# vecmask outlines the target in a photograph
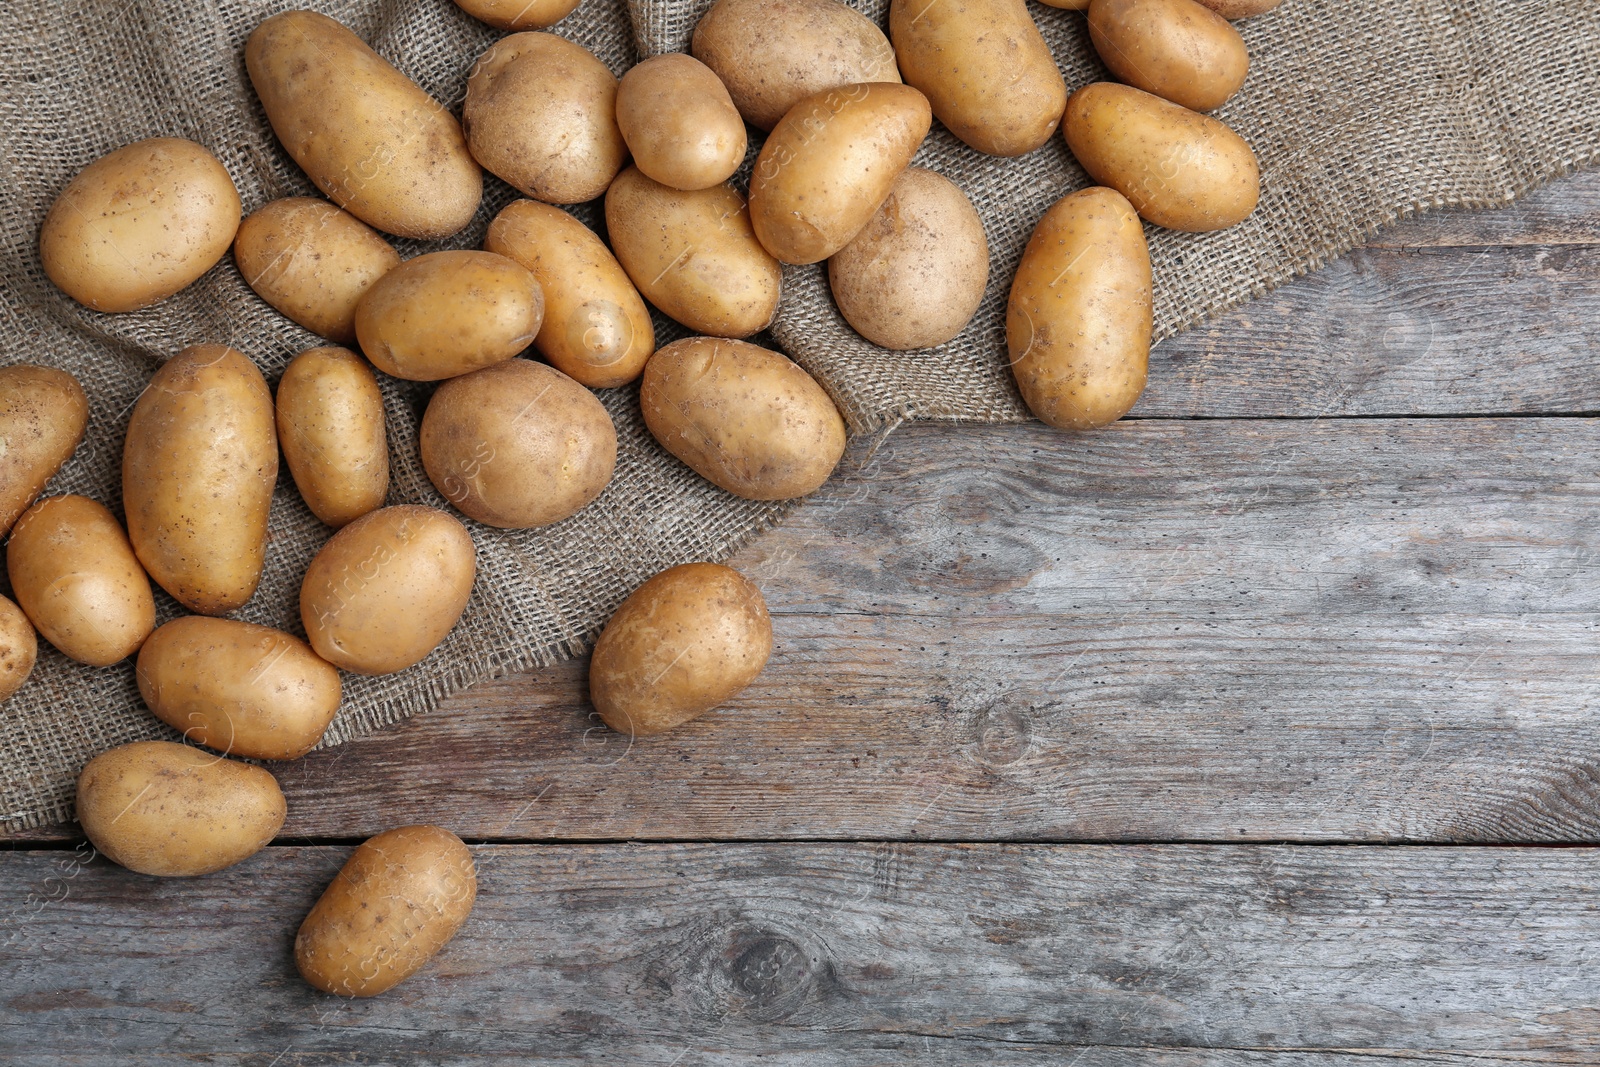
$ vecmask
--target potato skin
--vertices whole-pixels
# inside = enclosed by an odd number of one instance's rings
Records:
[[[1086,17],[1092,41],[1105,65],[1117,79],[1195,111],[1209,111],[1221,106],[1243,85],[1249,68],[1249,54],[1241,37],[1223,18],[1193,0],[1093,0]]]
[[[318,657],[304,641],[272,628],[234,620],[187,616],[169,621],[150,635],[139,652],[136,675],[141,695],[155,716],[194,742],[239,757],[279,760],[294,759],[306,753],[319,741],[340,705],[341,687],[337,669]]]
[[[295,964],[306,981],[319,990],[340,996],[369,997],[381,994],[417,972],[455,936],[473,908],[478,886],[471,851],[453,834],[437,826],[413,825],[389,830],[368,840],[355,850],[304,920],[295,939]]]
[[[782,267],[754,236],[745,199],[730,185],[684,192],[656,182],[630,166],[613,182],[605,201],[607,229],[618,259],[645,297],[670,317],[699,334],[734,338],[746,337],[769,326],[776,312],[781,291]]]
[[[205,147],[181,138],[155,138],[124,146],[93,162],[68,183],[49,210],[41,228],[39,248],[45,272],[57,286],[82,305],[101,312],[128,312],[152,305],[190,285],[224,256],[239,225],[242,203],[225,167]]]
[[[441,384],[429,403],[420,428],[420,453],[425,470],[438,491],[468,517],[499,528],[529,528],[552,524],[575,514],[599,496],[613,476],[618,442],[610,414],[593,394],[559,370],[519,358]]]
[[[337,528],[383,505],[388,489],[390,470],[383,399],[375,377],[364,359],[345,348],[323,347],[306,350],[289,363],[280,381],[276,398],[276,425],[285,460],[301,494],[311,511],[326,524]]]
[[[458,6],[468,14],[488,24],[507,31],[539,30],[555,24],[576,9],[581,0],[455,0]]]
[[[429,382],[460,375],[513,358],[532,342],[542,326],[544,307],[543,291],[533,274],[512,259],[487,251],[462,250],[427,253],[405,262],[379,279],[361,300],[356,312],[356,329],[362,351],[377,368],[398,378]]]
[[[243,220],[234,242],[234,257],[240,272],[252,289],[276,310],[312,332],[345,346],[355,342],[354,315],[359,300],[376,280],[402,262],[398,253],[381,235],[349,213],[323,201],[303,196],[271,201]]]
[[[11,600],[0,595],[0,702],[4,702],[25,684],[37,660],[37,637],[33,627],[22,610]]]
[[[155,605],[149,581],[116,518],[99,503],[80,496],[59,496],[42,499],[18,520],[6,550],[8,575],[17,601],[42,636],[70,658],[92,666],[107,666],[121,661],[138,649],[155,625]]]
[[[989,271],[989,250],[980,217],[962,189],[935,172],[911,166],[897,180],[888,198],[862,231],[828,261],[830,285],[842,315],[859,334],[875,344],[897,350],[931,347],[953,339],[971,319],[983,297]]]
[[[1276,9],[1283,0],[1197,0],[1224,18],[1232,21],[1255,16]]]
[[[908,85],[873,83],[827,90],[799,101],[776,126],[758,156],[750,184],[749,207],[752,226],[762,245],[781,262],[799,264],[819,262],[845,246],[870,220],[928,133],[932,119],[927,98]]]
[[[1221,122],[1129,86],[1100,81],[1077,90],[1068,101],[1063,127],[1066,143],[1086,171],[1097,182],[1123,193],[1146,220],[1170,229],[1194,232],[1224,229],[1245,219],[1254,209],[1259,197],[1259,170],[1253,151],[1241,137]]]
[[[1007,315],[1007,338],[1013,374],[1030,411],[1049,425],[1065,429],[1090,429],[1116,421],[1135,403],[1145,384],[1152,327],[1151,268],[1142,226],[1131,204],[1116,191],[1096,186],[1064,197],[1045,213],[1027,245],[1012,286]]]
[[[770,132],[796,102],[820,92],[858,83],[902,81],[893,50],[879,27],[859,12],[834,0],[719,0],[699,19],[692,38],[691,54],[720,77],[741,115],[755,127]]]
[[[245,604],[254,593],[262,572],[271,497],[279,466],[272,396],[260,372],[248,357],[222,345],[197,345],[183,350],[158,369],[130,416],[123,457],[123,498],[129,537],[141,563],[155,581],[194,613],[221,616]]]
[[[545,315],[533,346],[558,370],[589,388],[611,388],[636,380],[655,347],[654,329],[648,310],[625,271],[599,237],[566,211],[535,201],[519,200],[505,207],[490,225],[485,241],[486,249],[513,259],[534,274],[544,292]]]
[[[503,38],[481,55],[469,77],[462,121],[473,155],[483,166],[525,194],[548,203],[581,203],[600,196],[626,161],[628,150],[616,121],[617,79],[603,62],[582,46],[549,33],[526,32]]]
[[[1041,148],[1058,127],[1067,96],[1064,78],[1022,0],[891,0],[889,30],[905,81],[927,95],[935,115],[962,141],[981,152],[1008,158]]]
[[[741,341],[698,337],[684,339],[661,348],[645,368],[639,402],[648,428],[664,448],[714,484],[747,500],[777,500],[807,495],[824,483],[842,456],[846,441],[844,421],[828,395],[804,370],[780,354]]]
[[[767,607],[759,589],[736,570],[708,562],[676,566],[651,578],[631,594],[610,618],[594,649],[589,670],[590,698],[606,725],[619,732],[639,736],[656,735],[697,717],[733,697],[758,677],[772,651],[772,630]]]
[[[111,860],[138,873],[166,877],[188,877],[212,873],[242,861],[266,846],[280,829],[286,816],[286,801],[274,777],[264,769],[166,740],[121,745],[92,759],[81,771],[77,784],[76,816],[92,845]]]
[[[441,510],[421,505],[396,505],[367,514],[339,530],[314,557],[304,577],[300,595],[301,618],[315,653],[341,669],[364,675],[390,674],[415,664],[431,653],[456,625],[470,597],[475,574],[475,551],[470,535],[458,520]]]
[[[82,442],[88,419],[88,400],[81,386],[71,374],[54,368],[21,364],[0,368],[0,538],[4,537]]]
[[[683,53],[667,53],[645,59],[625,73],[617,90],[616,109],[618,126],[639,170],[655,181],[675,189],[696,190],[714,187],[730,179],[743,161],[748,146],[744,122],[721,81],[706,65]]]

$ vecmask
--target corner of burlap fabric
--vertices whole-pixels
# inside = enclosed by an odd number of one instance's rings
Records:
[[[1494,206],[1596,157],[1600,132],[1600,7],[1591,0],[1410,0],[1373,6],[1289,0],[1276,13],[1238,24],[1251,50],[1253,70],[1242,93],[1218,113],[1254,145],[1263,167],[1262,202],[1250,220],[1224,233],[1194,236],[1151,229],[1158,337],[1165,337],[1323,263],[1384,223],[1433,206]],[[7,195],[0,237],[0,361],[54,364],[79,376],[92,400],[87,440],[48,491],[83,493],[120,512],[120,455],[128,411],[157,365],[189,343],[225,342],[251,355],[273,383],[293,354],[321,342],[260,302],[227,259],[188,290],[144,312],[111,317],[82,310],[45,280],[36,255],[37,229],[53,197],[80,168],[117,146],[148,136],[185,136],[211,147],[233,175],[248,212],[275,197],[316,193],[275,142],[243,71],[242,42],[262,17],[309,5],[347,23],[436,97],[458,107],[471,61],[499,35],[443,0],[132,0],[63,9],[47,0],[17,0],[0,10],[0,166]],[[620,433],[617,474],[602,498],[575,518],[541,531],[498,531],[469,522],[479,551],[479,578],[461,626],[419,666],[387,678],[345,677],[345,701],[323,744],[334,745],[435,705],[449,692],[495,675],[535,667],[582,650],[618,602],[649,575],[689,559],[720,559],[783,515],[786,505],[743,502],[709,485],[659,449],[643,426],[633,388],[601,393]],[[1026,417],[1007,372],[1002,321],[1008,283],[1032,225],[1052,201],[1088,183],[1059,138],[1024,159],[998,160],[970,151],[938,127],[916,159],[965,188],[984,218],[993,257],[989,290],[973,323],[941,348],[894,354],[856,338],[835,310],[822,267],[787,268],[782,306],[768,338],[819,377],[858,433],[857,456],[905,417],[992,422]],[[87,759],[119,743],[175,735],[142,707],[131,666],[81,667],[45,646],[29,686],[0,707],[0,823],[15,830],[70,817],[74,777]],[[620,73],[640,55],[683,49],[708,0],[590,0],[554,30],[588,46]],[[267,567],[258,593],[236,616],[299,633],[298,579],[330,532],[313,518],[285,476],[274,499]],[[384,383],[394,465],[390,501],[444,504],[419,467],[415,436],[429,387],[389,380]],[[1077,12],[1029,5],[1072,88],[1103,76]],[[477,247],[490,218],[516,194],[492,178],[475,224],[447,243],[396,242],[405,256],[442,247]],[[882,25],[886,0],[856,4]],[[599,229],[604,226],[591,204],[574,212]],[[683,331],[658,317],[662,343]],[[161,595],[162,621],[179,610]]]

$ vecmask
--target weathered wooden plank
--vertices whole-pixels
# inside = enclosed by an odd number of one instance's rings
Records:
[[[314,993],[296,977],[289,955],[294,927],[348,850],[275,847],[231,871],[200,880],[158,881],[54,852],[0,856],[0,914],[27,913],[26,923],[9,925],[0,980],[0,1060],[14,1065],[214,1062],[228,1064],[475,1062],[730,1064],[766,1058],[781,1064],[1035,1063],[1350,1066],[1363,1062],[1592,1063],[1600,1050],[1599,867],[1593,850],[1247,847],[818,846],[502,846],[479,849],[481,892],[473,918],[427,972],[381,999],[345,1002]]]
[[[1580,171],[1539,188],[1513,204],[1493,210],[1440,209],[1417,215],[1380,230],[1365,243],[1370,247],[1469,246],[1531,244],[1600,244],[1600,167]]]

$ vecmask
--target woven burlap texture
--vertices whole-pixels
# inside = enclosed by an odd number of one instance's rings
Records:
[[[1253,71],[1241,95],[1218,113],[1254,145],[1264,172],[1261,205],[1246,223],[1219,235],[1151,232],[1159,332],[1164,337],[1326,261],[1384,222],[1436,205],[1500,205],[1540,182],[1591,160],[1600,142],[1600,7],[1591,0],[1406,0],[1381,5],[1288,0],[1280,11],[1239,25],[1252,53]],[[343,21],[436,97],[458,108],[470,62],[500,34],[462,15],[448,0],[143,0],[15,1],[0,10],[0,163],[5,179],[0,363],[39,362],[68,369],[85,384],[93,407],[86,441],[49,490],[84,494],[120,510],[119,466],[127,413],[157,365],[189,343],[225,342],[251,355],[273,383],[292,355],[319,342],[255,298],[228,259],[183,293],[143,312],[111,317],[82,310],[47,283],[37,260],[36,233],[49,203],[78,169],[117,146],[148,136],[186,136],[212,148],[235,178],[247,212],[276,197],[316,193],[275,142],[243,70],[242,42],[264,16],[307,5]],[[495,675],[546,663],[581,649],[624,595],[651,574],[687,559],[718,559],[784,513],[784,505],[744,503],[713,488],[657,448],[643,427],[632,388],[602,393],[621,437],[616,478],[601,499],[577,517],[541,531],[499,531],[469,523],[479,551],[479,576],[465,618],[448,640],[420,666],[387,678],[346,677],[345,701],[324,743],[333,745],[434,705],[448,692]],[[966,188],[984,217],[994,259],[988,295],[969,329],[941,349],[892,354],[857,339],[837,315],[821,267],[791,268],[772,340],[819,376],[859,433],[908,417],[1009,422],[1025,415],[1004,368],[1003,310],[1008,282],[1029,230],[1049,203],[1087,182],[1058,138],[1022,160],[984,158],[937,127],[917,159]],[[0,707],[0,823],[16,829],[68,817],[76,771],[97,752],[134,739],[176,736],[142,708],[131,665],[94,670],[44,648],[29,687]],[[683,49],[706,0],[589,0],[555,30],[591,48],[619,73],[640,55]],[[256,596],[237,616],[297,632],[299,576],[330,532],[310,515],[285,475],[274,500],[266,572]],[[429,388],[385,381],[394,469],[390,501],[444,505],[417,462],[416,431]],[[1078,13],[1030,5],[1072,88],[1102,76]],[[446,243],[396,242],[403,254],[479,244],[489,218],[516,194],[492,178],[475,224]],[[882,25],[887,5],[874,0],[859,7]],[[592,226],[601,222],[592,204],[575,212]],[[682,332],[658,319],[662,342]],[[161,595],[162,620],[178,611]]]

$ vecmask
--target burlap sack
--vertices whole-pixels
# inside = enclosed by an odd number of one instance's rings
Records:
[[[1219,114],[1253,144],[1262,162],[1263,198],[1252,219],[1228,232],[1199,237],[1152,230],[1159,335],[1164,337],[1321,263],[1386,221],[1436,205],[1495,205],[1594,157],[1600,138],[1600,8],[1593,0],[1406,0],[1379,4],[1288,0],[1279,12],[1240,25],[1254,60],[1248,86]],[[191,342],[226,342],[250,354],[273,381],[293,354],[318,342],[255,298],[228,260],[184,293],[144,312],[112,317],[83,311],[43,278],[34,242],[52,197],[85,164],[125,142],[157,135],[187,136],[212,148],[234,176],[248,212],[271,198],[316,192],[275,143],[244,74],[241,45],[254,24],[294,0],[14,0],[0,8],[0,168],[4,169],[0,362],[41,361],[76,373],[94,404],[86,442],[51,487],[120,506],[119,463],[127,412],[158,363]],[[447,692],[497,674],[545,663],[582,648],[623,595],[651,574],[683,560],[720,558],[786,509],[738,501],[703,482],[653,445],[638,416],[633,389],[604,394],[622,439],[616,479],[602,498],[578,517],[543,531],[505,532],[474,525],[480,572],[468,613],[450,639],[419,667],[379,680],[347,677],[345,703],[324,743],[335,744],[434,705]],[[1086,181],[1058,139],[1020,161],[983,158],[938,129],[917,159],[965,187],[984,216],[994,257],[989,294],[969,329],[940,350],[889,354],[854,337],[835,312],[821,268],[791,269],[773,339],[823,381],[858,432],[908,417],[1008,422],[1024,415],[1004,368],[1003,309],[1008,282],[1029,230],[1048,204]],[[124,741],[173,735],[140,705],[131,666],[87,669],[44,647],[30,686],[0,707],[0,820],[14,829],[68,817],[75,773],[89,757]],[[457,105],[470,62],[498,35],[442,0],[319,0],[311,5],[347,23],[436,97]],[[684,48],[705,0],[588,0],[557,31],[590,47],[620,73],[637,55]],[[306,563],[329,534],[305,509],[285,475],[275,501],[265,579],[240,617],[298,632],[297,585]],[[391,501],[444,504],[419,467],[414,437],[427,388],[386,382],[394,470]],[[1072,88],[1102,75],[1077,13],[1030,5]],[[475,225],[441,247],[472,247],[512,191],[492,179]],[[861,8],[881,21],[885,0],[868,0]],[[161,596],[163,621],[177,609]],[[406,256],[426,247],[399,241]],[[662,322],[661,340],[680,333]]]

